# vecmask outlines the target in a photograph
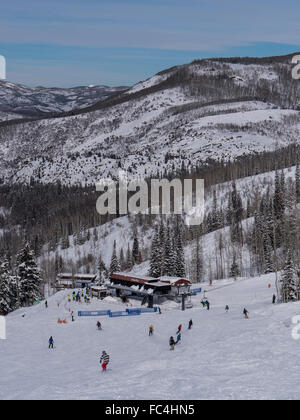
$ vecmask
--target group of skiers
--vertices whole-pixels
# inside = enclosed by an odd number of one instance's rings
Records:
[[[71,297],[71,295],[68,296],[68,302],[71,303],[71,301],[75,302],[80,303],[84,300],[85,303],[89,303],[90,301],[90,289],[89,291],[88,287],[84,293],[84,290],[78,291],[77,294],[74,290]]]
[[[175,348],[175,346],[181,342],[182,334],[182,325],[181,323],[178,327],[177,334],[176,332],[177,338],[176,342],[173,336],[171,336],[169,341],[170,349],[172,352]],[[189,322],[188,327],[189,330],[191,330],[193,325],[193,321],[192,318]]]

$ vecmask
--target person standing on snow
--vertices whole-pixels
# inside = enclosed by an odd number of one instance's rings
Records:
[[[226,313],[228,313],[230,308],[229,307],[227,304],[225,308]]]
[[[102,367],[102,371],[105,372],[106,372],[108,364],[109,364],[110,359],[108,354],[104,351],[103,350],[102,355],[100,359],[100,363]]]
[[[272,303],[275,304],[277,299],[275,293],[273,296]]]
[[[208,300],[206,301],[206,305],[208,312],[210,309],[210,304]]]
[[[170,350],[174,350],[175,348],[175,344],[176,344],[174,339],[172,335],[169,341],[170,349]]]
[[[102,330],[102,326],[99,320],[97,323],[97,327],[99,331]]]
[[[193,321],[191,320],[190,319],[188,328],[190,331],[193,325]]]
[[[45,304],[45,308],[48,309],[48,302],[46,300]]]
[[[154,332],[154,327],[152,324],[149,328],[149,336],[152,336]]]
[[[247,309],[245,307],[243,313],[245,318],[248,319],[249,317],[249,313]]]
[[[52,335],[49,340],[49,349],[54,349],[54,341]]]
[[[179,335],[177,334],[181,333],[182,327],[181,323],[178,328],[178,330],[176,334]]]
[[[181,343],[181,333],[180,331],[177,335],[177,340],[175,344],[177,345],[180,341]]]

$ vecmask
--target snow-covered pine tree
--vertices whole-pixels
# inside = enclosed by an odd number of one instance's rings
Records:
[[[99,284],[102,284],[104,280],[104,276],[106,271],[106,267],[102,259],[102,258],[101,254],[98,261],[98,270],[99,280]]]
[[[127,270],[126,269],[126,264],[123,248],[121,248],[120,252],[119,263],[121,271]]]
[[[164,255],[163,262],[162,274],[166,276],[172,276],[174,268],[173,265],[173,242],[172,240],[170,227],[169,222],[168,224],[165,237]]]
[[[236,278],[240,275],[240,271],[237,262],[236,254],[234,253],[233,257],[233,261],[231,267],[229,275],[229,277],[237,279]]]
[[[130,249],[130,244],[128,243],[127,253],[126,262],[126,269],[131,270],[134,264],[133,265],[132,257],[132,253]]]
[[[295,182],[296,196],[296,200],[298,204],[300,201],[300,167],[299,162],[297,162],[295,178]]]
[[[182,226],[179,220],[177,220],[176,229],[175,228],[174,247],[175,267],[174,272],[173,270],[175,276],[180,277],[185,277],[186,273],[185,264],[185,259],[183,241],[183,231]]]
[[[155,234],[152,243],[151,253],[150,268],[149,274],[151,277],[158,278],[161,276],[161,265],[162,267],[161,255],[160,240],[158,228],[156,228]]]
[[[196,243],[194,247],[191,266],[191,277],[192,282],[196,283],[200,283],[203,281],[204,269],[203,252],[202,239],[199,234],[197,234]]]
[[[116,241],[114,241],[113,252],[110,267],[110,274],[112,274],[116,272],[120,271],[119,260],[118,262],[116,247]]]
[[[5,258],[1,261],[0,268],[0,315],[6,315],[14,309],[12,299],[11,281],[11,277],[8,260]]]
[[[281,279],[281,291],[282,299],[285,303],[297,300],[297,293],[298,283],[299,279],[297,277],[296,272],[293,261],[292,254],[291,250],[288,250],[287,255],[282,274]]]
[[[132,253],[132,260],[134,263],[134,264],[138,263],[139,259],[139,243],[137,235],[137,233],[135,233],[134,237]]]
[[[42,280],[35,261],[33,255],[28,242],[18,255],[17,258],[17,269],[19,285],[19,294],[21,306],[32,306],[35,302],[43,297],[42,288],[41,289]]]

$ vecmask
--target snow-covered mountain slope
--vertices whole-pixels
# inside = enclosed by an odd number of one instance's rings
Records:
[[[65,291],[49,299],[49,309],[46,310],[43,303],[36,307],[17,311],[7,316],[7,341],[0,340],[0,399],[107,399],[111,400],[126,399],[239,399],[299,399],[299,374],[297,368],[299,356],[299,342],[292,339],[292,318],[300,312],[299,303],[271,305],[272,296],[275,291],[273,274],[258,278],[240,279],[236,282],[226,280],[211,287],[203,285],[211,305],[210,312],[201,308],[202,295],[193,298],[194,308],[183,312],[178,309],[162,306],[162,315],[150,314],[127,318],[101,318],[104,331],[98,332],[96,326],[97,318],[77,318],[72,324],[69,310],[99,310],[106,309],[117,310],[126,308],[119,302],[101,302],[95,299],[90,306],[75,304],[68,305]],[[169,337],[175,334],[179,324],[183,325],[182,342],[171,352],[168,345]],[[109,371],[105,374],[101,374],[99,360],[102,350],[106,350],[110,355]],[[51,334],[55,341],[55,350],[48,350],[47,344]],[[57,317],[68,319],[68,325],[56,325]],[[245,320],[242,315],[244,306],[250,311],[250,319]],[[148,328],[151,323],[155,328],[154,337],[148,337]],[[190,332],[186,327],[191,317],[195,323]],[[231,311],[226,315],[224,308],[228,304]],[[140,303],[131,301],[135,308]],[[56,302],[61,302],[59,309]]]
[[[277,149],[299,141],[300,119],[299,104],[300,84],[291,79],[291,57],[280,57],[272,59],[246,59],[204,60],[165,71],[137,85],[123,93],[99,102],[88,108],[58,117],[9,126],[0,124],[0,144],[1,148],[0,163],[1,172],[6,182],[27,182],[32,178],[45,182],[60,180],[66,184],[95,183],[99,178],[117,175],[121,168],[128,171],[130,176],[150,176],[184,167],[189,169],[213,161],[230,160],[250,154]]]
[[[83,108],[89,106],[118,92],[126,90],[126,87],[120,87],[112,88],[105,86],[83,86],[66,89],[58,88],[51,88],[37,87],[33,88],[5,81],[0,81],[0,120],[14,119],[24,117],[37,116],[52,113],[56,113],[70,111],[74,109]],[[6,113],[6,118],[1,114]]]
[[[152,240],[154,235],[154,225],[145,224],[137,226],[136,216],[129,215],[116,219],[101,226],[89,229],[89,239],[82,245],[76,243],[74,235],[69,236],[69,249],[62,249],[61,245],[54,251],[49,251],[46,244],[39,261],[42,266],[44,261],[49,259],[54,261],[57,254],[61,256],[65,264],[65,271],[80,270],[84,272],[89,268],[92,272],[97,271],[97,261],[100,256],[105,265],[109,267],[113,250],[114,240],[116,243],[118,256],[122,248],[125,256],[128,246],[132,249],[134,233],[137,229],[140,248],[143,252],[143,264],[135,267],[138,273],[147,275],[149,270]],[[229,274],[234,251],[239,257],[240,265],[243,275],[251,275],[251,256],[247,244],[239,245],[236,250],[231,241],[230,228],[226,227],[204,235],[202,240],[204,257],[204,278],[210,278],[214,279],[218,277],[218,266],[220,262],[220,254],[219,243],[221,237],[223,242],[222,258],[224,265],[224,272]],[[236,180],[236,187],[241,197],[244,208],[246,208],[248,199],[254,200],[258,194],[263,195],[267,190],[271,191],[274,187],[275,171],[257,175]],[[206,215],[212,211],[213,205],[213,192],[216,192],[218,210],[226,209],[232,188],[232,182],[217,184],[206,190],[205,195],[205,207]],[[192,264],[194,243],[188,243],[185,248],[186,270],[188,275]],[[96,255],[96,261],[88,267],[86,266],[78,267],[78,262],[83,259],[88,260],[88,255]],[[295,167],[291,167],[284,170],[286,184],[295,178]],[[247,234],[253,227],[253,218],[243,220],[243,231]],[[97,232],[96,240],[94,234],[94,228]],[[83,231],[83,235],[87,237],[87,231]],[[161,223],[158,218],[157,223]]]

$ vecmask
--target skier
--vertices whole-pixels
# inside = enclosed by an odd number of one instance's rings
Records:
[[[99,320],[97,323],[97,327],[99,331],[102,330],[102,326]]]
[[[177,334],[181,333],[182,327],[181,323],[178,328],[178,330],[176,334],[179,335]]]
[[[181,340],[181,333],[180,331],[177,335],[177,340],[175,344],[177,345]]]
[[[247,309],[245,307],[243,312],[245,319],[248,319],[249,317],[249,313]]]
[[[272,303],[275,304],[276,302],[276,295],[274,294],[273,296]]]
[[[225,308],[226,313],[228,313],[230,308],[229,307],[227,304]]]
[[[103,350],[102,355],[100,359],[100,363],[102,366],[102,371],[105,372],[106,372],[108,364],[109,364],[110,359],[108,354],[104,351]]]
[[[170,346],[170,350],[174,350],[175,348],[175,344],[176,344],[174,339],[172,335],[169,341]]]
[[[191,320],[190,319],[188,328],[190,331],[193,325],[193,321]]]
[[[149,336],[152,336],[154,332],[154,327],[152,324],[149,328]]]
[[[49,340],[49,349],[54,349],[54,341],[52,335]]]

